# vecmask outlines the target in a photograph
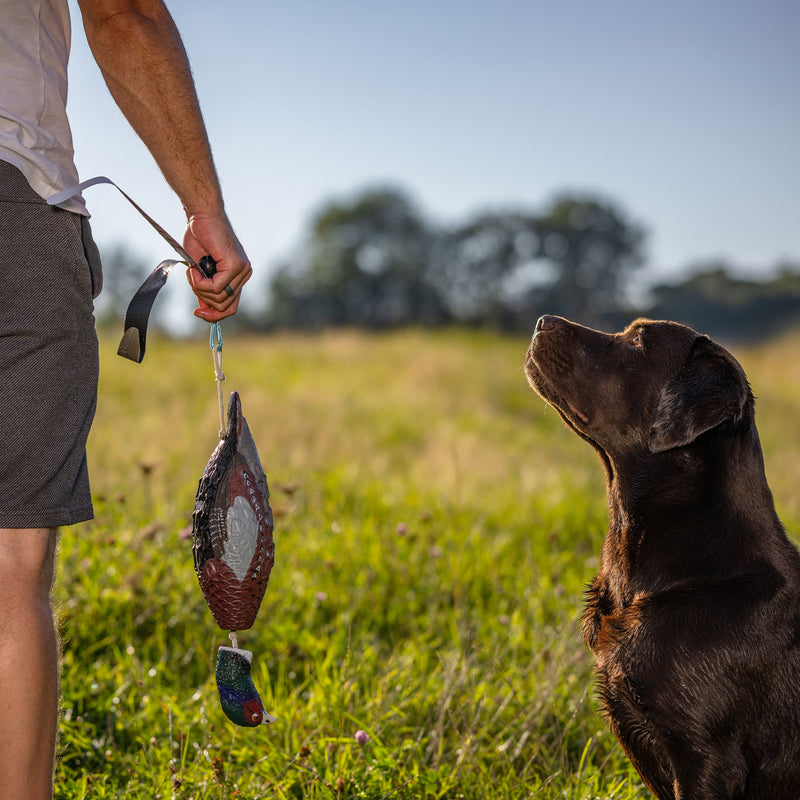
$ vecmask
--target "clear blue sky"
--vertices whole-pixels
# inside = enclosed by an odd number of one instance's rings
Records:
[[[175,0],[169,4],[187,47],[233,223],[260,275],[299,243],[314,210],[331,197],[347,197],[367,185],[391,183],[406,188],[431,220],[456,223],[481,209],[513,207],[540,208],[560,190],[594,191],[608,196],[650,230],[648,253],[651,276],[673,276],[690,262],[722,256],[751,270],[766,270],[783,258],[800,259],[800,4],[794,0],[518,0],[409,0],[392,4],[378,0],[230,0]],[[184,225],[179,204],[113,104],[87,48],[75,2],[70,0],[73,16],[70,111],[81,179],[104,173],[116,181],[179,239]],[[154,263],[171,254],[110,186],[87,191],[96,239],[103,245],[123,240]]]

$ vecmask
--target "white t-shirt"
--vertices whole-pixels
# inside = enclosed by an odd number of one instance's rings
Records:
[[[23,173],[34,190],[44,198],[78,183],[71,132],[66,111],[67,89],[67,67],[70,49],[71,27],[67,0],[2,0],[2,18],[0,22],[0,159],[11,163]],[[67,210],[88,215],[82,199],[79,195],[61,204]]]

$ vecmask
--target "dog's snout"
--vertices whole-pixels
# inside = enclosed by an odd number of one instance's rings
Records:
[[[538,333],[538,332],[550,330],[556,327],[561,322],[561,318],[551,315],[543,315],[538,320],[534,331]]]

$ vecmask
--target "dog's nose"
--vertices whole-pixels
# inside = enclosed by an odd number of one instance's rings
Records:
[[[535,331],[538,332],[553,329],[561,321],[558,317],[550,315],[543,315],[538,320],[536,324]]]

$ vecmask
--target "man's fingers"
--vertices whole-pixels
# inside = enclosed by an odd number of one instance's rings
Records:
[[[194,311],[194,315],[207,322],[216,322],[228,317],[233,316],[238,310],[239,297],[237,296],[227,309],[220,310],[210,307],[200,300],[199,305]]]
[[[198,271],[191,268],[187,271],[187,276],[194,292],[197,296],[210,306],[221,311],[226,310],[237,300],[244,285],[252,275],[252,269],[249,264],[246,269],[220,285],[216,289],[211,282],[220,282],[216,274],[213,279],[204,278]],[[226,273],[217,273],[225,278]]]

